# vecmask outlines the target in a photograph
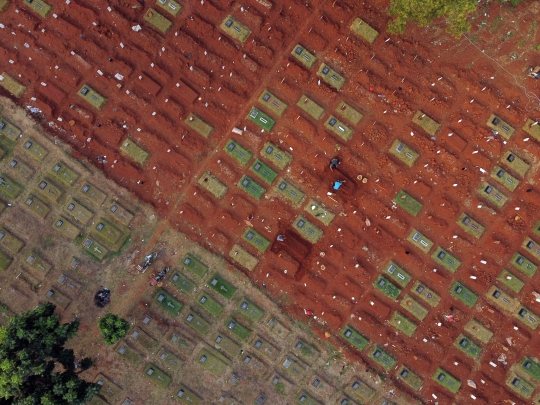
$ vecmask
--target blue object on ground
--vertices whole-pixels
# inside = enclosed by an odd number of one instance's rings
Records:
[[[338,190],[341,186],[343,183],[340,181],[335,181],[333,185],[333,189],[336,190]]]

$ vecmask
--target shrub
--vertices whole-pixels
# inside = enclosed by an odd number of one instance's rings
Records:
[[[106,345],[110,345],[121,339],[126,336],[127,332],[130,327],[129,322],[113,314],[109,313],[99,320],[98,325],[99,330],[103,333]]]

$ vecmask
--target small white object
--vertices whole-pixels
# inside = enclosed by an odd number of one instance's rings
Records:
[[[92,138],[90,137],[88,137],[87,140],[87,142],[90,142]]]
[[[287,270],[284,270],[284,274],[287,274]]]
[[[427,343],[429,341],[425,338],[423,338],[423,342]]]
[[[156,114],[156,112],[152,112],[152,116],[155,116]]]
[[[168,148],[167,153],[170,153],[171,149],[169,149]]]
[[[73,57],[75,54],[75,53],[76,52],[72,51],[70,52]]]
[[[48,85],[44,82],[41,82],[41,84],[44,88],[45,87]]]
[[[476,398],[472,393],[470,396],[474,401]]]
[[[97,73],[102,76],[103,76],[103,72],[101,70],[97,70]]]
[[[492,367],[496,368],[497,366],[497,364],[496,364],[491,361],[489,363]]]
[[[520,210],[520,207],[515,207],[515,210],[518,211]]]
[[[142,27],[141,26],[137,24],[138,25],[133,26],[132,29],[133,31],[138,32],[142,30]]]
[[[516,326],[514,326],[514,330],[518,330],[519,328]]]
[[[487,261],[483,260],[479,261],[483,264],[487,264]]]
[[[434,394],[432,394],[432,397],[435,399],[437,399],[437,396]]]
[[[459,237],[457,235],[453,235],[453,239],[457,239]]]
[[[477,277],[476,276],[472,276],[471,274],[470,278],[475,280]]]
[[[121,41],[120,46],[122,48],[124,48],[124,45]]]
[[[372,301],[370,301],[370,305],[374,306],[374,302]]]
[[[439,322],[438,324],[437,322],[437,326],[441,327],[439,326],[443,325]]]
[[[119,73],[116,73],[114,77],[118,80],[123,80],[124,78],[124,76]]]

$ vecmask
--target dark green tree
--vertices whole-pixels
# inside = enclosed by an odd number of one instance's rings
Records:
[[[100,389],[99,385],[85,381],[78,376],[75,369],[75,357],[72,349],[64,349],[64,344],[77,334],[79,324],[78,320],[65,324],[59,324],[59,316],[54,314],[55,306],[50,303],[46,303],[33,310],[19,314],[10,319],[8,325],[0,328],[0,403],[5,403],[19,405],[43,405],[64,404],[77,405],[87,403]],[[87,366],[90,359],[82,359]]]
[[[103,333],[106,345],[110,345],[114,343],[125,336],[130,328],[130,324],[126,320],[108,312],[98,323],[99,330]]]

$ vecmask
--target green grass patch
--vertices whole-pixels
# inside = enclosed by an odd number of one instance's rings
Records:
[[[460,266],[461,265],[461,261],[439,246],[436,249],[431,256],[434,261],[453,273],[455,273]]]
[[[0,176],[0,197],[5,200],[12,201],[18,197],[21,193],[23,191],[23,187],[19,184],[10,178],[6,175],[2,173]]]
[[[351,25],[350,28],[353,32],[362,37],[369,42],[373,43],[378,36],[379,35],[378,31],[373,28],[368,24],[360,18],[356,18]]]
[[[509,140],[514,133],[515,129],[507,123],[500,118],[492,114],[491,114],[486,124],[490,129],[494,130],[506,140]]]
[[[182,10],[183,6],[173,0],[157,0],[156,5],[161,8],[174,17],[178,16]]]
[[[247,299],[243,299],[238,307],[239,313],[245,318],[254,322],[258,322],[262,319],[265,314],[265,311]]]
[[[198,184],[209,192],[217,198],[220,199],[224,197],[228,190],[228,187],[222,183],[214,176],[209,172],[205,172],[198,181]]]
[[[234,359],[241,353],[242,346],[224,334],[218,331],[212,336],[213,344],[216,348],[224,352]]]
[[[440,301],[440,295],[428,287],[423,283],[418,280],[412,285],[411,292],[418,296],[432,307],[437,306]]]
[[[51,209],[41,200],[37,197],[31,194],[26,200],[23,206],[25,207],[38,216],[43,219],[47,216]]]
[[[299,215],[293,222],[293,228],[302,236],[310,242],[314,244],[318,242],[323,235],[323,231],[313,224],[306,219],[303,215]]]
[[[211,315],[217,317],[221,315],[224,311],[224,307],[209,294],[203,290],[198,296],[196,300],[199,305]]]
[[[72,186],[76,182],[80,175],[77,173],[64,163],[59,160],[53,167],[50,173],[52,177],[57,179],[68,186]]]
[[[209,138],[214,130],[212,126],[208,124],[196,115],[191,113],[184,122],[192,129],[205,138]]]
[[[171,278],[170,280],[172,284],[184,294],[189,294],[195,291],[196,287],[196,284],[187,277],[181,273],[179,272],[175,272]]]
[[[224,324],[228,331],[242,341],[247,339],[251,333],[251,330],[246,327],[239,322],[236,318],[232,317],[231,317],[226,320]]]
[[[540,127],[535,121],[531,119],[527,119],[527,121],[525,124],[522,129],[534,138],[535,140],[540,141]]]
[[[301,359],[310,365],[313,365],[314,361],[318,360],[320,353],[314,345],[302,340],[297,340],[294,346],[295,354]]]
[[[405,309],[415,317],[421,321],[427,316],[429,311],[409,295],[405,295],[403,299],[402,299],[400,303],[401,307]]]
[[[460,282],[456,280],[452,285],[450,289],[450,293],[456,298],[463,302],[463,303],[469,307],[473,307],[476,303],[478,299],[478,296]]]
[[[139,327],[135,327],[128,336],[128,338],[140,345],[143,349],[148,350],[153,350],[157,346],[158,342]]]
[[[332,212],[328,211],[324,205],[319,203],[312,199],[306,204],[303,210],[307,212],[322,223],[327,226],[331,223],[335,216]]]
[[[520,183],[519,180],[511,175],[506,171],[499,166],[495,166],[491,173],[491,177],[509,190],[514,191]]]
[[[127,138],[127,139],[123,141],[121,146],[120,151],[141,165],[144,165],[150,155],[149,153],[135,143],[131,139]]]
[[[335,112],[340,115],[352,124],[357,125],[359,124],[363,117],[363,114],[362,114],[344,101],[342,100],[336,108]]]
[[[352,137],[354,130],[350,128],[344,123],[332,115],[330,115],[324,124],[325,128],[326,128],[338,136],[345,141],[349,141]]]
[[[260,200],[262,196],[266,191],[266,189],[256,182],[250,177],[245,175],[238,181],[238,186],[246,192],[258,200]]]
[[[65,213],[71,216],[79,222],[85,225],[92,219],[93,213],[81,204],[76,201],[72,198],[67,201],[63,206],[64,213]]]
[[[301,204],[305,197],[305,194],[299,189],[286,179],[282,178],[278,182],[275,189],[281,195],[285,197],[295,205]]]
[[[502,284],[509,288],[514,292],[516,293],[516,294],[520,292],[523,287],[525,283],[520,279],[517,277],[512,273],[505,269],[501,272],[501,273],[497,278]]]
[[[376,394],[376,391],[360,379],[354,378],[345,388],[345,393],[361,404],[371,404],[373,399]]]
[[[176,394],[175,398],[182,403],[190,405],[201,405],[203,404],[203,400],[196,394],[188,388],[184,384],[180,384],[180,385]]]
[[[38,254],[34,252],[30,252],[23,256],[24,260],[24,265],[36,270],[43,276],[47,274],[52,267],[52,265],[48,263]]]
[[[540,381],[540,365],[537,360],[527,356],[525,356],[519,364],[521,365],[520,369],[526,373],[536,381]]]
[[[235,244],[229,253],[229,256],[238,263],[247,269],[251,271],[256,267],[259,262],[259,259],[250,253],[239,244]]]
[[[160,289],[155,292],[154,299],[158,304],[159,306],[169,313],[174,316],[178,316],[181,311],[184,305],[180,302],[164,289]]]
[[[418,110],[413,117],[412,121],[424,129],[429,135],[435,136],[436,132],[437,132],[441,125],[428,116],[424,113],[422,111]]]
[[[181,367],[184,363],[184,361],[172,352],[167,349],[163,348],[161,348],[157,356],[162,363],[166,365],[170,370],[171,366],[173,369],[177,369]]]
[[[10,2],[10,0],[0,0],[0,11],[5,11],[7,8]]]
[[[34,0],[31,2],[27,2],[29,1],[24,2],[25,5],[33,11],[35,12],[42,17],[45,18],[47,17],[52,9],[52,6],[46,3],[42,0]]]
[[[0,270],[4,270],[3,271],[7,270],[13,259],[13,258],[9,256],[5,253],[1,251],[0,252]]]
[[[223,21],[220,26],[223,31],[232,37],[240,41],[241,42],[245,42],[251,33],[251,31],[245,26],[239,22],[233,17],[229,14]]]
[[[534,386],[520,376],[514,373],[516,372],[511,371],[508,376],[506,380],[506,385],[513,391],[519,395],[525,398],[530,398],[534,390]]]
[[[101,110],[107,101],[107,98],[106,98],[100,94],[87,84],[84,84],[78,92],[77,94],[91,105],[97,109]]]
[[[423,384],[423,379],[409,368],[403,365],[398,368],[396,377],[417,392],[420,390]]]
[[[304,95],[302,96],[296,105],[315,119],[318,120],[324,115],[325,109],[319,105],[314,101],[308,97]]]
[[[505,195],[495,187],[484,181],[477,191],[480,196],[484,198],[489,202],[496,206],[498,208],[502,208],[509,198]]]
[[[84,251],[102,261],[107,254],[108,254],[109,250],[104,246],[97,241],[92,237],[88,237],[83,238],[83,241],[81,246]]]
[[[314,55],[307,51],[304,47],[299,44],[297,44],[293,49],[290,54],[295,58],[301,63],[309,69],[313,66],[317,59]]]
[[[210,331],[211,325],[199,315],[192,311],[190,311],[185,318],[184,322],[195,331],[200,334],[204,336]]]
[[[485,230],[485,227],[481,225],[471,217],[463,212],[456,222],[458,226],[478,239],[480,238]]]
[[[246,118],[260,126],[264,130],[270,132],[275,124],[275,120],[257,108],[253,106],[251,110]]]
[[[282,116],[288,105],[278,98],[272,93],[267,90],[265,90],[258,99],[258,102],[280,117]]]
[[[119,225],[114,224],[109,221],[105,219],[100,217],[90,231],[90,235],[106,246],[109,250],[114,251],[118,251],[128,238],[130,233],[128,229],[123,229],[121,230]]]
[[[263,355],[272,360],[275,360],[278,356],[281,350],[277,348],[272,344],[268,341],[260,336],[257,336],[252,345],[253,348]]]
[[[401,289],[397,287],[385,277],[383,275],[379,275],[375,281],[374,280],[373,286],[380,291],[385,295],[393,300],[397,299],[401,292]]]
[[[271,244],[272,243],[259,233],[252,228],[248,227],[242,236],[244,240],[253,246],[262,253],[266,251]]]
[[[453,393],[456,394],[460,388],[462,383],[456,378],[441,368],[437,368],[432,378],[436,382]]]
[[[521,246],[521,247],[535,258],[539,260],[540,260],[540,245],[538,244],[529,237],[526,237],[524,241]]]
[[[477,344],[470,339],[464,334],[460,334],[454,343],[454,346],[464,353],[468,356],[476,360],[480,355],[482,350],[481,346]]]
[[[412,167],[420,155],[405,144],[401,141],[396,139],[389,149],[390,153],[399,159],[409,167]]]
[[[390,261],[384,268],[383,273],[391,278],[399,284],[402,288],[406,287],[408,283],[412,280],[412,276],[402,268],[394,262]]]
[[[69,221],[62,216],[58,216],[53,222],[52,227],[60,233],[65,237],[71,240],[75,240],[79,236],[81,232],[79,228],[74,225]]]
[[[279,168],[283,170],[292,160],[292,156],[288,153],[280,149],[274,144],[270,142],[267,142],[261,151],[261,155],[268,159],[273,163]]]
[[[320,405],[321,403],[315,399],[309,394],[305,391],[302,390],[297,394],[295,398],[296,398],[295,402],[296,404],[311,405]]]
[[[282,370],[284,371],[290,376],[294,379],[297,379],[303,376],[303,375],[306,371],[306,367],[302,365],[298,362],[287,356],[283,362],[282,365]]]
[[[513,266],[528,276],[531,277],[534,275],[538,268],[538,266],[517,252],[516,252],[510,261]]]
[[[387,372],[393,369],[397,362],[397,360],[394,356],[387,352],[378,345],[373,346],[367,353],[369,358],[373,360],[383,367]]]
[[[196,357],[198,364],[218,378],[223,375],[229,365],[231,364],[230,361],[213,349],[209,349],[203,348],[197,355]],[[226,360],[227,362],[223,361]]]
[[[362,351],[366,348],[370,341],[366,337],[349,325],[346,325],[340,332],[340,336],[348,342],[354,347],[360,351]]]
[[[406,336],[411,337],[417,329],[418,325],[409,319],[401,313],[399,311],[395,311],[392,315],[389,321],[389,324],[406,335]]]
[[[38,185],[34,190],[39,193],[46,198],[51,201],[56,203],[64,194],[63,190],[52,181],[47,177],[38,183]]]
[[[86,182],[79,191],[78,196],[82,200],[98,206],[102,205],[107,195],[102,191],[98,189],[94,186]]]
[[[266,183],[271,185],[275,179],[278,175],[278,173],[260,159],[257,159],[249,169],[254,173]]]
[[[134,349],[130,345],[123,341],[122,341],[117,345],[116,351],[122,358],[126,360],[133,365],[138,366],[142,361],[142,356]]]
[[[473,318],[464,326],[464,331],[482,343],[487,344],[493,336],[493,332],[487,328],[478,321]]]
[[[39,162],[43,161],[43,160],[48,154],[48,150],[45,148],[34,139],[30,137],[23,145],[23,152],[24,152],[35,160]]]
[[[4,118],[0,117],[0,134],[3,135],[11,141],[17,141],[22,133],[22,131],[17,127],[8,121]]]
[[[403,190],[400,190],[397,194],[393,200],[394,202],[412,215],[416,217],[421,210],[424,205],[418,201],[411,196]]]
[[[201,261],[197,258],[191,253],[187,253],[182,260],[181,265],[191,272],[193,274],[199,278],[203,278],[208,270],[208,266]]]
[[[329,85],[339,90],[343,86],[345,82],[345,78],[338,73],[333,69],[326,64],[322,63],[319,68],[317,72],[317,76],[318,76]]]
[[[432,241],[422,234],[417,230],[413,228],[407,238],[407,240],[420,249],[425,253],[428,254],[434,243]]]
[[[149,8],[144,15],[143,19],[163,34],[165,34],[173,27],[173,23],[166,18],[160,14],[153,8]]]
[[[538,325],[540,325],[540,318],[529,309],[523,306],[519,306],[514,313],[514,317],[524,323],[532,329],[535,330],[537,329]]]
[[[229,139],[227,143],[224,148],[224,151],[236,160],[243,166],[246,166],[250,160],[252,158],[253,154],[233,139]]]
[[[152,363],[147,363],[144,368],[144,373],[145,377],[149,379],[153,382],[161,387],[165,388],[169,385],[171,381],[171,377]]]
[[[22,96],[26,89],[26,87],[21,84],[6,72],[3,72],[0,76],[0,86],[16,97],[19,98]]]
[[[501,162],[517,173],[519,176],[524,177],[526,173],[531,166],[514,153],[508,149],[501,158]]]
[[[223,278],[219,273],[215,273],[209,283],[209,287],[227,299],[231,299],[234,295],[237,289],[237,288]]]

